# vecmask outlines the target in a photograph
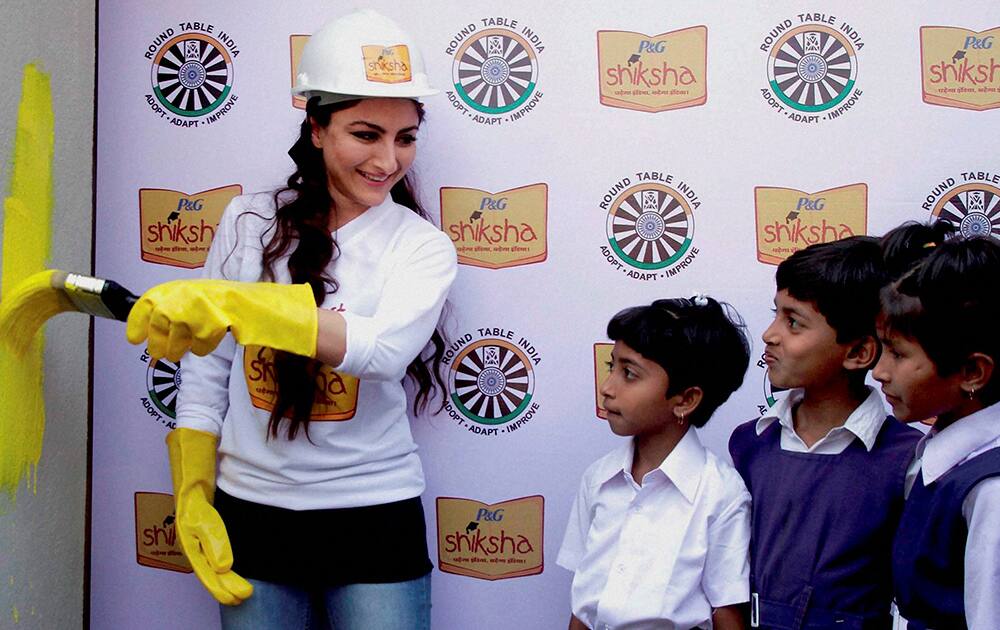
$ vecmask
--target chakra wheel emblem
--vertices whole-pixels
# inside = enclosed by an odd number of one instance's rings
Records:
[[[162,413],[172,419],[176,419],[176,406],[177,396],[181,383],[181,374],[180,363],[174,363],[164,359],[159,359],[147,369],[146,385],[150,399]]]
[[[514,110],[528,100],[536,87],[538,71],[537,59],[528,42],[514,32],[498,29],[490,29],[465,43],[456,53],[453,68],[453,82],[457,93],[467,105],[480,112],[492,114],[501,114]]]
[[[530,359],[517,347],[502,340],[484,339],[469,346],[454,359],[450,373],[451,399],[456,408],[467,418],[479,424],[495,425],[504,424],[518,417],[530,404],[534,385],[534,377]]]
[[[827,27],[816,25],[807,25],[792,30],[776,42],[768,58],[768,75],[771,87],[778,98],[795,110],[809,112],[819,112],[833,108],[846,98],[855,84],[857,72],[857,62],[854,48],[841,33]]]
[[[984,236],[1000,237],[1000,189],[983,183],[970,183],[957,188],[938,202],[932,213],[935,218],[946,220],[959,229],[963,237]]]
[[[645,184],[628,189],[616,199],[610,208],[607,220],[607,235],[611,246],[620,257],[631,266],[647,270],[662,269],[682,258],[690,247],[693,231],[693,216],[687,203],[678,193],[667,187],[657,184]]]
[[[199,34],[184,34],[166,42],[155,57],[152,66],[152,84],[158,100],[165,108],[178,115],[188,117],[200,116],[211,112],[225,102],[231,89],[233,77],[233,66],[231,58],[223,46],[213,38]]]

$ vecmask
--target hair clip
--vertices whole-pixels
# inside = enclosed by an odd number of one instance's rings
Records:
[[[932,248],[937,246],[937,243],[932,241],[933,242],[928,242],[923,245],[922,248]]]
[[[698,306],[703,307],[708,306],[709,302],[708,298],[705,294],[699,293],[692,298],[693,303]]]

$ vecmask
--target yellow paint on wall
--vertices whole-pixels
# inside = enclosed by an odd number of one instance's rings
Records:
[[[46,267],[50,249],[51,216],[54,204],[52,173],[54,142],[54,119],[49,75],[34,64],[28,64],[24,70],[12,162],[9,194],[4,201],[2,268],[0,276],[0,300],[5,299],[16,284]],[[37,468],[41,455],[45,423],[43,388],[43,336],[38,334],[25,356],[17,357],[0,347],[0,493],[6,492],[13,504],[23,479],[34,493],[37,482]]]

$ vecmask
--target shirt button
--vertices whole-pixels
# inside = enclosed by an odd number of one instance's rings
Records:
[[[623,564],[619,564],[617,568],[618,573],[620,574],[624,574],[626,570],[626,566]],[[605,623],[605,627],[607,627],[606,625]]]

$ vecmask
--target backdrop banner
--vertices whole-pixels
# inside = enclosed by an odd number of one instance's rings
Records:
[[[746,321],[755,353],[742,387],[699,433],[706,446],[727,458],[727,438],[736,425],[764,413],[782,395],[767,382],[760,335],[771,320],[775,264],[809,244],[857,234],[880,234],[906,220],[951,219],[967,234],[1000,232],[1000,160],[989,139],[1000,136],[1000,9],[995,2],[825,2],[808,14],[781,3],[730,3],[718,1],[541,3],[525,0],[498,2],[342,3],[311,0],[296,3],[103,0],[99,2],[98,95],[95,272],[139,292],[164,281],[198,276],[224,206],[236,195],[277,189],[294,167],[286,154],[303,118],[303,102],[290,94],[294,69],[309,33],[332,18],[369,4],[409,28],[423,51],[429,79],[442,93],[428,98],[414,171],[424,207],[457,247],[460,265],[446,317],[448,394],[439,413],[411,421],[428,480],[424,501],[433,562],[433,627],[446,630],[565,627],[572,575],[554,563],[583,469],[622,441],[608,430],[597,392],[609,351],[604,326],[619,309],[661,298],[706,293],[732,304]],[[184,362],[155,361],[126,341],[122,324],[100,320],[95,328],[90,603],[92,628],[214,628],[219,623],[217,606],[193,575],[177,544],[164,436],[173,427]]]

